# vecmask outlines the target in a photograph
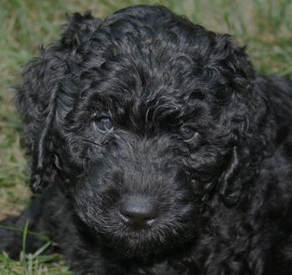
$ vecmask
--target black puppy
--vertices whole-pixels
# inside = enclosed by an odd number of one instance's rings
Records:
[[[31,208],[18,218],[8,219],[3,223],[23,227],[28,217],[31,231],[44,232],[57,244],[76,274],[120,275],[124,274],[187,275],[210,274],[231,275],[292,274],[292,124],[292,84],[284,79],[263,77],[257,74],[244,50],[235,43],[229,35],[212,33],[163,7],[137,6],[122,10],[103,20],[94,18],[89,14],[72,16],[62,37],[28,65],[24,73],[24,80],[17,93],[18,107],[26,126],[26,135],[31,154],[31,186],[33,191],[44,191],[33,200]],[[0,249],[8,251],[13,258],[21,251],[21,234],[1,229]],[[41,241],[28,235],[27,251],[32,251],[41,245]]]

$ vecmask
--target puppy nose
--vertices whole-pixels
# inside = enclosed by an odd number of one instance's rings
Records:
[[[157,217],[158,213],[158,206],[155,200],[151,198],[147,198],[138,196],[131,196],[124,200],[123,201],[120,206],[120,215],[122,220],[129,226],[137,228],[144,228],[152,224]]]

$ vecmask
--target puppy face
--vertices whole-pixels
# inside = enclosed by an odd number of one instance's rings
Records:
[[[217,147],[210,143],[212,135],[207,129],[215,127],[210,107],[206,104],[204,92],[198,89],[192,91],[192,80],[187,80],[192,72],[193,63],[187,53],[182,52],[177,56],[173,56],[172,45],[163,45],[160,53],[151,56],[139,54],[138,50],[133,50],[124,54],[123,47],[115,49],[115,56],[105,62],[97,69],[89,68],[89,89],[84,89],[82,98],[75,102],[74,107],[68,114],[64,122],[67,134],[64,142],[65,146],[58,155],[65,155],[70,152],[66,160],[85,162],[74,186],[73,197],[76,202],[76,211],[82,220],[108,245],[122,247],[121,251],[128,256],[153,254],[175,247],[196,238],[197,219],[201,214],[207,194],[203,189],[210,187],[219,176],[218,167],[224,165]],[[135,38],[139,51],[149,50],[153,46],[140,44]],[[70,164],[68,176],[70,184],[72,183]],[[201,83],[202,90],[207,89],[206,84]],[[94,65],[97,61],[90,60]],[[155,35],[152,41],[155,45]],[[74,147],[70,146],[73,140]]]
[[[119,247],[125,256],[150,255],[182,246],[198,237],[205,221],[204,215],[212,201],[222,197],[225,204],[233,205],[237,202],[241,186],[234,178],[241,173],[247,179],[255,172],[251,169],[242,171],[237,167],[240,161],[244,162],[249,155],[243,144],[249,142],[256,160],[258,152],[263,152],[260,139],[256,135],[257,124],[264,119],[266,112],[264,107],[255,114],[253,104],[260,107],[260,101],[255,92],[253,84],[254,71],[246,55],[241,48],[237,47],[227,35],[216,35],[160,7],[134,7],[119,12],[103,21],[94,18],[88,14],[84,16],[77,14],[71,18],[61,40],[44,52],[40,58],[29,65],[26,71],[24,84],[19,90],[19,107],[27,123],[33,159],[32,168],[32,188],[37,190],[47,185],[57,185],[73,199],[76,214],[100,243],[112,248]],[[253,129],[248,123],[252,118],[256,122]]]

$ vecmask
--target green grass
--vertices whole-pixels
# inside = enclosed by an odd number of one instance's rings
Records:
[[[292,0],[201,0],[169,0],[155,1],[147,0],[143,1],[133,0],[69,0],[65,1],[53,0],[47,1],[25,0],[0,0],[0,131],[0,219],[10,214],[18,214],[29,202],[30,193],[25,183],[29,173],[25,152],[22,148],[21,123],[15,111],[13,103],[13,86],[20,81],[21,66],[37,54],[40,45],[47,45],[60,34],[60,27],[65,21],[65,14],[80,11],[92,10],[95,16],[104,17],[117,9],[134,4],[155,4],[159,3],[167,6],[180,14],[184,14],[196,22],[202,24],[208,28],[218,32],[228,32],[235,36],[240,42],[248,45],[248,52],[251,56],[255,66],[262,73],[283,75],[292,78]],[[23,250],[20,262],[12,261],[6,253],[0,254],[0,274],[69,274],[67,269],[59,255],[46,255],[42,253],[47,247],[41,248],[33,254],[25,254],[25,229],[24,236]]]
[[[64,263],[61,255],[55,254],[46,255],[44,252],[53,244],[48,238],[48,237],[40,233],[32,232],[28,230],[28,220],[23,229],[22,229],[0,225],[0,227],[15,231],[22,231],[22,249],[19,261],[13,261],[7,253],[3,252],[0,255],[0,275],[21,274],[29,275],[32,274],[47,274],[52,275],[67,274],[71,274],[71,273]],[[34,235],[47,242],[43,246],[33,253],[26,253],[26,243],[28,234]]]

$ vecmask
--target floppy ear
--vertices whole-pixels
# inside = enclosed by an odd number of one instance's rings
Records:
[[[77,51],[81,44],[90,39],[91,34],[94,32],[98,20],[96,20],[88,13],[83,16],[76,13],[69,19],[67,27],[60,41],[58,41],[46,50],[42,50],[40,57],[36,58],[26,66],[23,75],[23,84],[17,88],[16,100],[16,104],[25,124],[25,135],[29,146],[32,159],[31,168],[31,187],[34,192],[39,191],[55,182],[58,169],[61,169],[55,147],[61,146],[61,141],[58,137],[57,132],[57,124],[60,124],[72,106],[74,99],[73,94],[77,92],[73,89],[69,91],[62,88],[63,83],[65,79],[70,77],[70,71],[77,58]]]
[[[248,192],[252,187],[254,177],[258,174],[262,160],[269,155],[272,150],[272,144],[269,149],[266,149],[264,145],[267,139],[257,143],[258,148],[254,147],[254,145],[248,142],[245,144],[251,148],[245,147],[234,146],[232,150],[231,156],[225,170],[221,175],[219,179],[219,189],[220,195],[222,199],[226,206],[234,206],[239,200],[244,198],[243,196],[248,194]]]
[[[264,108],[259,105],[255,105],[248,110],[249,114],[249,122],[245,122],[247,125],[241,127],[241,132],[239,132],[238,142],[232,149],[227,166],[219,179],[219,188],[221,197],[224,203],[228,206],[233,206],[251,189],[254,181],[254,177],[259,173],[262,160],[271,155],[274,150],[275,138],[275,133],[270,129],[275,129],[274,121],[271,118],[271,114],[269,108]]]
[[[41,57],[28,64],[23,75],[24,82],[22,86],[18,87],[16,100],[18,109],[25,123],[25,135],[29,146],[32,159],[31,168],[31,187],[33,191],[38,191],[55,181],[57,161],[57,156],[54,155],[53,130],[56,113],[58,105],[59,84],[62,78],[64,69],[64,65],[58,57],[59,53],[53,54],[54,50],[43,52]]]
[[[229,125],[224,129],[229,133],[225,136],[231,136],[233,147],[229,155],[229,160],[225,168],[219,179],[219,189],[220,195],[224,203],[228,206],[235,205],[247,191],[251,186],[253,179],[259,171],[262,160],[270,154],[273,150],[272,146],[274,137],[274,133],[270,129],[274,129],[271,111],[269,107],[269,103],[266,97],[265,89],[270,89],[260,84],[259,77],[255,72],[247,54],[245,53],[245,49],[236,45],[231,36],[218,34],[216,37],[216,44],[213,50],[214,54],[210,60],[209,66],[214,68],[221,72],[225,79],[228,80],[227,84],[232,93],[232,98],[222,118],[223,125]]]

